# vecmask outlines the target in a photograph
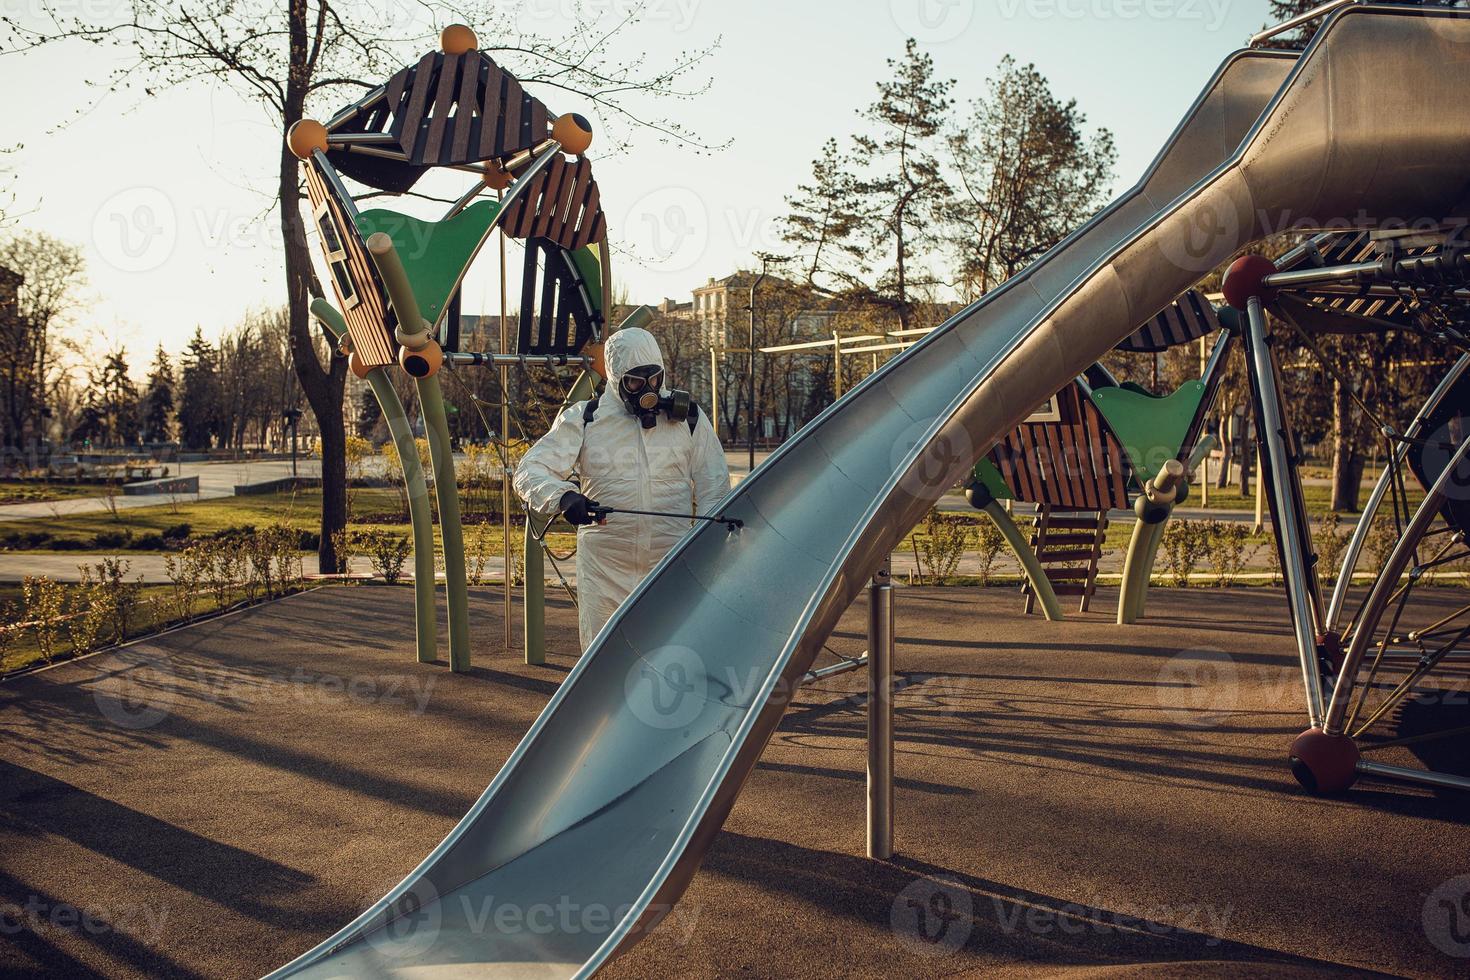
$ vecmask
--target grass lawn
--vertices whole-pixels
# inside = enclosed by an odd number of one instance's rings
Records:
[[[118,511],[117,517],[105,512],[68,515],[37,520],[0,523],[0,535],[42,531],[68,543],[59,549],[49,541],[37,547],[15,549],[49,552],[64,550],[82,555],[90,553],[115,553],[123,549],[140,553],[159,552],[160,548],[135,548],[97,543],[97,537],[131,532],[134,539],[160,534],[181,524],[188,524],[192,535],[198,538],[227,528],[249,526],[261,528],[274,524],[286,524],[304,531],[315,531],[319,525],[321,498],[320,490],[308,489],[293,492],[243,496],[192,502],[164,503]],[[393,490],[357,488],[352,492],[352,510],[367,519],[352,521],[351,528],[358,530],[383,529],[407,535],[411,532],[408,521],[384,519],[400,510],[399,498]],[[493,556],[502,554],[500,526],[498,520],[488,529],[484,546]],[[548,539],[554,548],[564,552],[574,544],[574,533],[554,531]],[[523,534],[518,520],[512,531],[513,546],[518,546]],[[467,535],[479,522],[473,516],[465,521]],[[435,524],[435,542],[439,546],[439,529]]]
[[[213,613],[221,606],[212,594],[197,594],[190,602],[187,617],[174,599],[171,585],[146,585],[140,591],[138,607],[129,620],[126,639],[134,639],[158,632],[170,626]],[[44,659],[37,631],[33,628],[0,633],[0,675],[34,665]],[[5,612],[3,625],[24,619],[22,589],[18,583],[0,583],[0,610]],[[74,645],[67,624],[63,622],[56,626],[52,657],[53,661],[68,659],[74,654]],[[227,608],[246,599],[244,591],[232,590],[223,605]],[[109,645],[113,637],[113,626],[109,623],[97,648]]]
[[[56,501],[84,497],[100,496],[104,491],[107,484],[93,482],[52,482],[0,480],[0,505]]]

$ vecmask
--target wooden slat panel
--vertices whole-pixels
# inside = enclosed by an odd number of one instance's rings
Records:
[[[343,240],[347,271],[357,295],[357,303],[349,305],[332,276],[332,285],[347,323],[354,350],[365,365],[376,366],[391,364],[395,358],[395,346],[387,326],[387,309],[383,292],[354,225],[348,220],[316,168],[316,161],[305,164],[308,192],[315,210],[325,203]]]
[[[1079,548],[1051,549],[1043,543],[1044,552],[1039,551],[1036,557],[1048,563],[1079,562],[1088,561],[1095,555],[1092,547]]]
[[[478,99],[479,80],[483,59],[466,57],[459,68],[459,88],[457,98],[457,111],[453,141],[450,148],[450,157],[455,160],[464,160],[468,158],[471,141],[483,114]]]
[[[505,73],[505,96],[502,111],[504,119],[502,142],[497,152],[502,153],[511,152],[522,147],[521,132],[521,124],[525,92],[519,82],[513,77]]]
[[[1053,584],[1053,592],[1060,596],[1090,596],[1096,591],[1093,583],[1082,584],[1058,582]]]
[[[1042,546],[1057,545],[1075,546],[1090,545],[1094,540],[1094,534],[1090,532],[1058,532],[1049,530],[1045,540]]]
[[[445,56],[440,63],[437,85],[434,92],[427,125],[422,160],[427,165],[438,165],[452,119],[450,112],[453,105],[460,65],[469,57],[479,58],[475,52],[457,56]],[[452,159],[452,154],[445,154],[446,159]]]
[[[1090,577],[1090,569],[1085,565],[1075,565],[1073,566],[1065,566],[1049,567],[1045,570],[1048,578],[1054,582],[1067,581],[1087,581]]]
[[[1020,439],[1020,465],[1024,466],[1030,478],[1032,494],[1032,498],[1036,503],[1051,503],[1046,480],[1041,468],[1038,449],[1033,438],[1033,425],[1022,425],[1018,431]]]
[[[428,97],[433,75],[433,63],[439,53],[428,53],[421,59],[416,68],[411,88],[398,113],[401,117],[400,144],[410,157],[417,159],[422,142],[422,126],[428,106]]]
[[[1097,518],[1096,513],[1080,514],[1054,514],[1051,521],[1051,526],[1055,528],[1072,529],[1085,529],[1091,531],[1097,525]]]
[[[482,63],[479,75],[479,85],[484,94],[481,106],[481,120],[478,145],[476,153],[479,158],[484,159],[499,155],[497,137],[497,133],[502,121],[504,73],[487,61]]]

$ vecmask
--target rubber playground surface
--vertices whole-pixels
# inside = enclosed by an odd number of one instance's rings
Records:
[[[1266,590],[1154,591],[1144,624],[1113,626],[1114,591],[1103,589],[1090,614],[1054,624],[1021,616],[1012,590],[903,588],[897,598],[897,849],[892,863],[864,859],[865,673],[842,674],[801,690],[682,901],[647,939],[605,970],[608,976],[1254,975],[1305,976],[1375,970],[1414,977],[1464,974],[1470,941],[1425,910],[1470,893],[1465,799],[1365,781],[1343,799],[1311,799],[1284,767],[1287,744],[1306,724],[1281,594]],[[366,587],[321,589],[0,685],[0,975],[258,977],[315,944],[394,885],[449,831],[505,760],[573,661],[563,654],[534,669],[500,648],[499,597],[480,591],[472,598],[476,669],[466,676],[413,662],[410,589]],[[508,909],[530,928],[597,928],[600,909]],[[575,610],[553,595],[548,612],[549,648],[575,650]],[[849,655],[864,648],[862,601],[849,610],[829,645]]]

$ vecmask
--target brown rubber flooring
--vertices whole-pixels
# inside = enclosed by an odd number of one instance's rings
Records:
[[[1280,593],[1262,590],[1156,591],[1147,623],[1123,629],[1109,623],[1114,597],[1105,591],[1091,614],[1053,625],[1023,616],[1010,590],[904,589],[898,593],[897,858],[884,864],[864,859],[864,674],[839,675],[801,693],[682,902],[656,932],[606,971],[608,976],[1303,976],[1375,970],[1422,977],[1470,973],[1470,876],[1470,802],[1387,784],[1361,784],[1343,799],[1316,800],[1301,793],[1283,765],[1286,745],[1305,722]],[[256,977],[312,946],[398,881],[445,835],[499,768],[571,664],[567,655],[534,669],[500,650],[499,600],[487,593],[474,597],[476,669],[464,677],[412,661],[411,591],[399,587],[321,589],[0,685],[0,975]],[[548,631],[553,650],[575,644],[574,610],[554,600]],[[861,601],[830,642],[842,653],[863,649]]]

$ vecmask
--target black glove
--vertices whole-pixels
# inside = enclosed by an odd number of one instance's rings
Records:
[[[562,512],[568,521],[574,525],[588,525],[600,523],[601,517],[590,512],[598,506],[597,502],[580,493],[573,491],[568,491],[561,499],[559,505]]]

